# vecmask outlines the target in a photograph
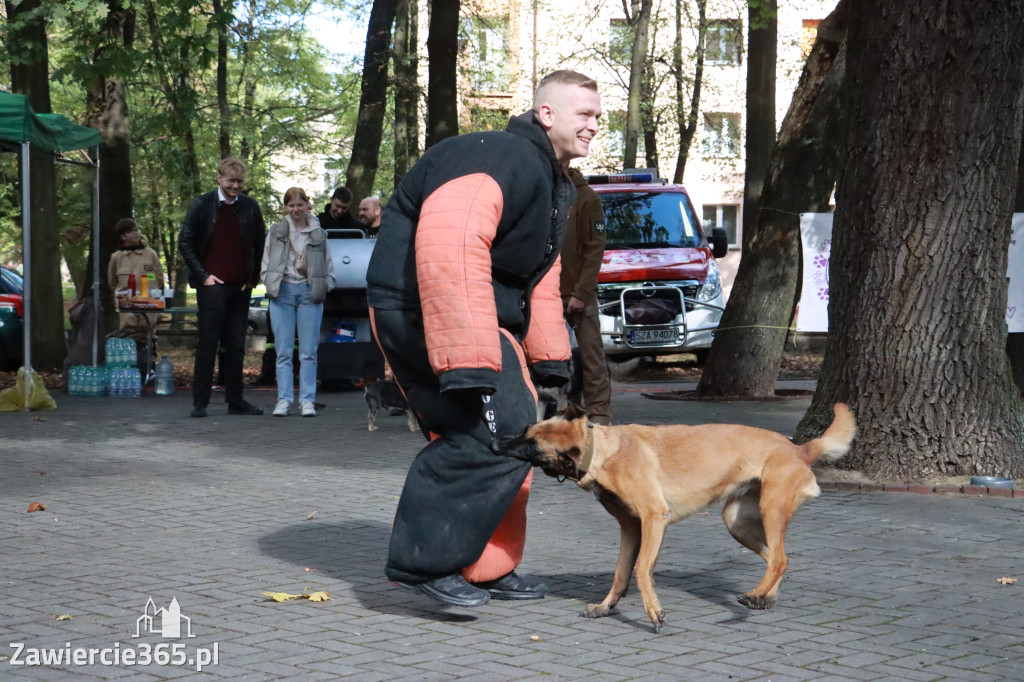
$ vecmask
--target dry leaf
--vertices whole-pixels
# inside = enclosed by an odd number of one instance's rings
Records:
[[[72,616],[68,614],[64,614],[55,617],[55,620],[60,621],[72,620]]]
[[[309,520],[313,519],[317,513],[318,510],[315,510],[309,514],[306,518]]]
[[[296,595],[280,592],[276,593],[272,592],[264,592],[263,594],[272,600],[278,602],[287,601],[293,599],[306,599],[310,601],[318,602],[330,600],[330,592],[319,591],[318,592],[306,593],[300,595]]]
[[[1018,578],[1005,577],[997,578],[997,582],[1006,585],[1012,584],[1017,582]]]
[[[274,601],[281,602],[286,601],[292,599],[300,598],[301,595],[294,595],[286,593],[280,592],[276,593],[270,592],[264,592],[263,594],[269,598]]]
[[[46,421],[43,417],[35,416],[33,417],[32,417],[31,421],[36,422],[41,422]]]
[[[535,642],[540,641],[540,637],[536,635],[534,635],[530,637],[530,640]]]
[[[37,501],[32,501],[28,507],[27,513],[30,513],[38,511],[45,511],[47,506]]]

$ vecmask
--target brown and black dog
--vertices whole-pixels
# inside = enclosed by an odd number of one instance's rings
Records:
[[[645,610],[658,631],[666,617],[653,588],[653,570],[667,526],[690,515],[719,500],[723,502],[722,517],[732,537],[767,561],[767,571],[757,587],[737,599],[751,610],[773,607],[788,560],[784,552],[785,532],[792,515],[805,499],[821,494],[810,466],[815,460],[834,461],[847,453],[856,431],[855,419],[846,404],[836,403],[833,422],[821,437],[799,446],[781,434],[757,428],[730,424],[647,426],[638,425],[602,426],[591,424],[574,405],[562,414],[528,427],[522,435],[502,441],[501,453],[530,462],[551,476],[573,480],[581,487],[594,492],[603,506],[619,521],[622,541],[611,590],[601,604],[588,604],[583,616],[604,617],[626,593],[634,567]]]

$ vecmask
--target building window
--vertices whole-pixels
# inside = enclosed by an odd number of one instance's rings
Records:
[[[627,115],[625,111],[620,110],[606,112],[602,128],[601,135],[604,139],[605,144],[608,156],[618,159],[621,162],[625,154],[625,136]]]
[[[822,20],[803,20],[801,30],[800,43],[802,59],[806,61],[810,54],[816,39],[818,27]]]
[[[743,42],[742,25],[739,20],[710,20],[708,24],[706,36],[706,52],[705,56],[707,64],[722,65],[739,65],[741,61],[742,46]]]
[[[469,38],[470,54],[470,88],[476,92],[507,92],[511,90],[511,55],[509,47],[509,19],[505,16],[497,17],[472,17],[464,21]]]
[[[608,58],[611,63],[618,66],[630,66],[632,58],[632,49],[634,37],[633,27],[624,19],[611,19],[609,26]]]
[[[496,109],[479,106],[472,106],[470,109],[470,121],[468,126],[464,128],[464,132],[473,132],[500,131],[505,130],[509,122],[510,114],[509,109]]]
[[[740,154],[740,147],[741,133],[740,124],[741,116],[737,113],[704,113],[704,122],[703,151],[705,156],[724,158],[738,158]]]
[[[710,238],[712,229],[716,227],[724,227],[728,235],[728,240],[730,247],[739,247],[739,238],[737,225],[738,205],[704,205],[703,210],[703,225],[706,235]]]

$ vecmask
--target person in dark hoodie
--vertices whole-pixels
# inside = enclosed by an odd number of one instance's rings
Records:
[[[430,148],[404,177],[385,208],[366,279],[374,333],[397,380],[430,441],[412,462],[398,505],[384,574],[396,585],[456,606],[480,606],[491,599],[540,599],[548,589],[542,581],[515,573],[525,544],[526,506],[532,474],[530,464],[493,453],[495,439],[518,435],[536,419],[536,393],[532,383],[555,387],[568,381],[569,344],[559,291],[559,253],[575,191],[564,171],[570,160],[587,156],[602,111],[596,81],[582,74],[564,70],[545,75],[536,90],[532,109],[511,119],[505,131],[468,134],[446,139]]]
[[[363,226],[349,211],[353,196],[351,190],[344,186],[340,186],[335,189],[329,202],[324,208],[323,212],[317,216],[321,227],[326,230],[331,229],[353,229],[362,230]]]

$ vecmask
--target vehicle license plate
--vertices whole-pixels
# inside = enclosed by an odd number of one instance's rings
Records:
[[[678,342],[678,331],[673,328],[669,329],[639,329],[630,331],[630,343],[636,345],[650,345],[673,344]]]

